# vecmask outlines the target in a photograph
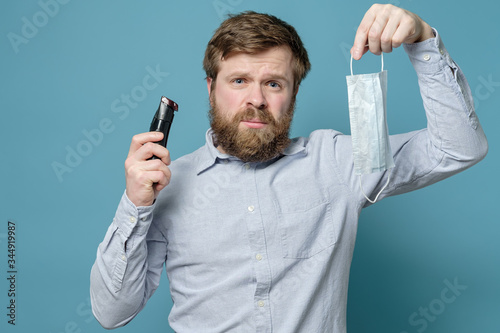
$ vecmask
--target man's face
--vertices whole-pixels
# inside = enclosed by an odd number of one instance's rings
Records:
[[[220,62],[219,70],[216,83],[211,91],[212,79],[207,80],[211,106],[210,115],[212,128],[218,148],[222,152],[235,156],[246,162],[251,161],[264,161],[275,157],[285,149],[289,142],[288,133],[293,114],[295,95],[292,58],[291,51],[285,47],[275,47],[256,54],[237,53],[231,54]]]

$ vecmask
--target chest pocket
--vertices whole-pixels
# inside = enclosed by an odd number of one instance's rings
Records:
[[[275,204],[277,212],[283,255],[284,258],[307,259],[333,246],[336,242],[337,236],[334,227],[334,222],[332,216],[331,205],[326,198],[318,195],[316,198],[306,197],[302,196],[296,197],[281,196],[279,200],[275,200]]]

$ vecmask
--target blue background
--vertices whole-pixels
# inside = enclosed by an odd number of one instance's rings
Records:
[[[55,7],[52,0],[3,1],[0,6],[1,90],[1,154],[0,265],[3,277],[7,275],[7,220],[17,222],[17,323],[15,327],[7,324],[7,279],[2,277],[0,285],[1,332],[105,332],[91,316],[89,302],[89,275],[97,247],[112,219],[125,185],[123,165],[132,135],[147,130],[162,94],[172,98],[181,106],[170,135],[169,148],[174,159],[203,145],[207,122],[208,99],[201,63],[206,43],[226,14],[250,9],[274,14],[295,26],[309,51],[313,69],[301,87],[292,134],[306,136],[317,128],[333,128],[349,134],[345,75],[349,73],[348,54],[357,26],[372,1],[275,1],[253,0],[163,1],[68,1]],[[363,211],[351,273],[348,306],[348,332],[359,332],[500,332],[500,257],[498,195],[500,74],[498,56],[500,52],[499,5],[493,1],[467,1],[393,0],[394,4],[415,12],[439,31],[448,50],[467,76],[475,99],[476,110],[489,140],[490,150],[486,159],[471,169],[423,190],[387,199]],[[384,57],[389,76],[388,122],[391,135],[425,127],[426,123],[414,71],[402,48]],[[142,312],[120,332],[169,332],[167,318],[171,304],[167,279],[165,275],[159,289]],[[445,280],[466,286],[451,304],[440,303],[441,293],[446,287]],[[430,304],[438,315],[417,325],[410,323],[409,316]],[[379,57],[369,56],[354,66],[357,72],[379,71]],[[162,72],[157,80],[147,79],[148,68]],[[81,151],[81,159],[66,160],[69,150]],[[85,136],[86,131],[95,134],[100,125],[102,136],[96,135],[92,144]],[[122,95],[132,96],[130,106],[121,101]],[[66,165],[66,170],[55,172],[54,165]]]

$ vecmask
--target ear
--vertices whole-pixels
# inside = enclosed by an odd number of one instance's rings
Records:
[[[297,86],[295,90],[295,96],[298,94],[300,85],[297,85]]]
[[[207,84],[207,88],[209,97],[210,99],[211,91],[211,86],[213,79],[209,77],[206,78]]]

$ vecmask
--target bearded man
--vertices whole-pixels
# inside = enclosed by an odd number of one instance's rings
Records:
[[[162,139],[162,133],[151,132],[134,135],[126,162],[126,188],[113,221],[98,249],[97,258],[91,272],[91,296],[93,313],[104,328],[124,326],[141,310],[159,285],[162,268],[166,267],[173,304],[169,317],[170,326],[177,332],[338,332],[346,332],[346,309],[348,281],[359,214],[370,203],[360,189],[353,165],[351,137],[332,130],[316,130],[307,138],[289,138],[289,129],[300,84],[310,69],[307,52],[293,27],[272,15],[246,12],[223,21],[208,44],[203,62],[211,107],[210,118],[211,127],[206,134],[206,144],[198,150],[171,163],[168,150],[154,143]],[[419,131],[391,136],[390,141],[396,166],[392,171],[390,185],[380,194],[380,199],[420,188],[445,178],[469,167],[481,160],[487,152],[486,139],[474,112],[469,88],[460,68],[451,60],[437,32],[416,15],[391,5],[373,5],[365,15],[358,29],[351,53],[356,60],[369,50],[373,53],[389,52],[403,44],[418,75],[429,127]],[[380,172],[363,177],[364,190],[369,195],[380,192],[388,177],[388,172]]]

